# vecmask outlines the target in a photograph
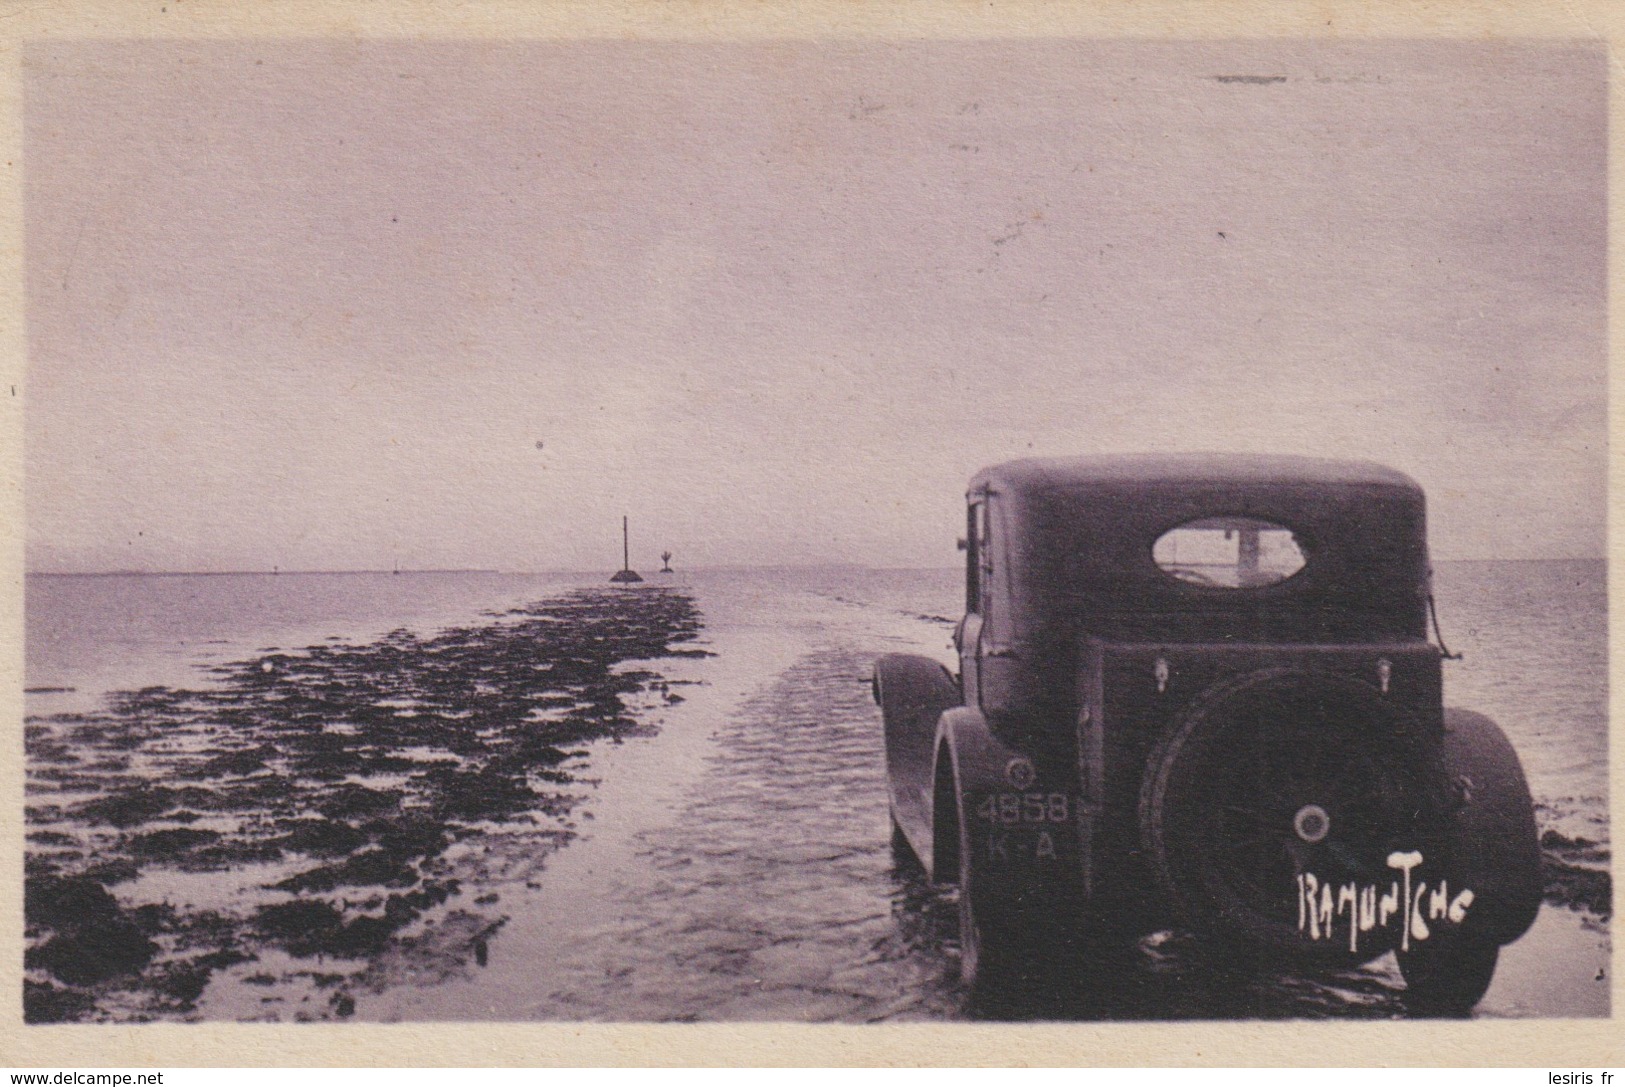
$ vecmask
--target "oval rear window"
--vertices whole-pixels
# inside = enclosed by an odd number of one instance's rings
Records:
[[[1153,545],[1153,560],[1162,571],[1182,581],[1204,587],[1243,589],[1267,586],[1289,579],[1303,568],[1307,558],[1292,529],[1277,524],[1247,517],[1215,517],[1186,522],[1162,534]]]

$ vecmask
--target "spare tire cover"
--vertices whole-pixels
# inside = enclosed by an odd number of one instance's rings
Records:
[[[1389,864],[1392,855],[1421,853],[1425,864],[1410,875],[1417,880],[1443,860],[1437,742],[1421,735],[1416,721],[1369,685],[1344,675],[1284,669],[1252,673],[1214,686],[1177,717],[1149,760],[1140,800],[1141,834],[1159,887],[1185,925],[1262,950],[1332,962],[1363,962],[1397,945],[1405,922],[1358,926],[1358,901],[1345,914],[1340,903],[1331,925],[1305,908],[1305,888],[1355,888],[1355,895],[1382,896],[1402,874]]]

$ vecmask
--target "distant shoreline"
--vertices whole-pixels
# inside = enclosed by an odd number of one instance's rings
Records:
[[[198,577],[416,575],[476,574],[522,576],[570,576],[593,577],[603,572],[598,570],[505,570],[493,568],[433,568],[396,570],[380,569],[326,570],[151,571],[129,570],[99,571],[25,571],[25,577],[89,578],[125,577]],[[722,572],[740,570],[798,570],[955,571],[959,566],[876,566],[854,563],[821,563],[817,564],[733,564],[687,567],[677,572]],[[1607,563],[1606,556],[1580,557],[1435,559],[1436,565],[1457,565],[1492,563]]]
[[[203,577],[280,576],[412,575],[423,574],[500,574],[505,572],[494,569],[464,568],[446,569],[427,569],[397,570],[379,569],[347,570],[302,570],[176,571],[149,571],[127,570],[103,571],[25,571],[25,577]]]

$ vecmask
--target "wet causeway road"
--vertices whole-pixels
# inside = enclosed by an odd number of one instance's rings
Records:
[[[696,798],[672,825],[643,840],[652,883],[629,892],[616,925],[584,943],[578,963],[593,964],[550,1010],[567,1017],[650,1019],[785,1019],[863,1021],[899,1016],[951,1014],[954,966],[943,947],[942,914],[922,887],[910,896],[892,877],[882,785],[869,689],[860,682],[868,662],[849,652],[831,650],[809,656],[788,669],[770,691],[748,701],[721,734]]]

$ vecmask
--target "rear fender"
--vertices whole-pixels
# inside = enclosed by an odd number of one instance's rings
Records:
[[[968,846],[979,885],[1005,904],[1020,906],[1077,885],[1082,868],[1077,830],[1077,783],[1053,771],[1047,780],[1026,755],[995,738],[981,711],[963,706],[942,715],[938,730],[934,799],[933,870],[938,881],[958,880],[961,840]]]
[[[1447,875],[1452,891],[1471,890],[1475,896],[1462,923],[1461,934],[1482,943],[1507,944],[1521,936],[1533,922],[1543,897],[1544,885],[1539,841],[1530,793],[1517,755],[1496,722],[1479,713],[1450,708],[1444,714],[1443,756],[1455,796],[1456,809],[1450,824],[1450,856]]]
[[[873,675],[873,694],[882,711],[888,784],[893,818],[916,855],[928,865],[932,846],[931,825],[934,745],[941,713],[961,703],[959,685],[940,663],[920,655],[889,654],[877,660]]]

